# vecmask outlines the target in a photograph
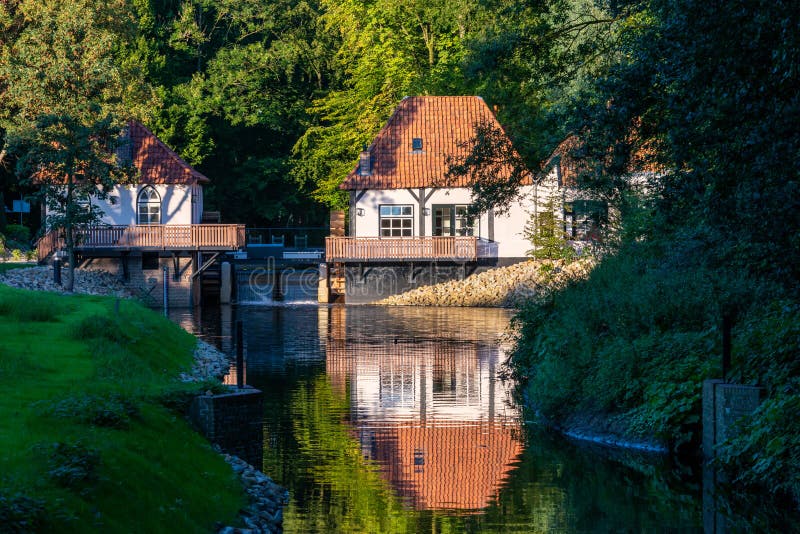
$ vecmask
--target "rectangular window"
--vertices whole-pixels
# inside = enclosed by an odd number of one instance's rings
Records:
[[[478,223],[477,218],[473,218],[469,216],[469,205],[437,205],[433,207],[433,236],[473,236],[478,234]]]
[[[460,236],[473,236],[476,232],[475,230],[476,222],[474,218],[469,216],[468,211],[469,206],[465,205],[457,205],[455,208],[455,223],[454,225],[455,235]]]
[[[142,271],[159,270],[159,253],[142,252]]]
[[[577,240],[593,240],[599,238],[599,229],[607,223],[608,215],[608,208],[606,203],[601,201],[585,200],[577,200],[564,204],[565,222],[565,232],[571,238]]]
[[[413,234],[413,209],[411,205],[381,205],[379,213],[380,235],[382,237],[411,237]]]
[[[160,206],[156,205],[151,205],[141,204],[139,207],[139,215],[138,224],[142,225],[151,224],[160,224]]]

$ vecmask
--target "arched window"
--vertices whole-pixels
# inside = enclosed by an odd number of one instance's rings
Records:
[[[153,187],[147,186],[139,193],[138,200],[138,215],[137,220],[138,224],[160,224],[161,220],[161,200],[159,195]]]

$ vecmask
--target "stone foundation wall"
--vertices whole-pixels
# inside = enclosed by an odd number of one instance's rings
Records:
[[[497,263],[470,263],[464,264],[444,262],[400,262],[396,263],[348,264],[345,267],[345,301],[349,304],[362,304],[373,303],[391,296],[407,292],[421,287],[434,285],[455,280],[461,280],[496,267]],[[524,257],[516,261],[527,261]]]
[[[183,307],[192,306],[192,261],[190,257],[178,257],[178,275],[176,280],[173,260],[170,256],[159,257],[156,269],[143,269],[142,255],[133,255],[128,256],[128,269],[129,279],[123,283],[130,291],[133,296],[139,298],[149,305],[160,307],[163,302],[163,289],[164,267],[168,270],[168,303],[170,307]],[[114,258],[86,258],[79,267],[89,270],[103,270],[116,275],[123,280],[123,270],[122,257]]]
[[[530,260],[509,266],[479,271],[463,280],[458,279],[420,287],[380,300],[376,304],[385,305],[442,306],[497,307],[517,307],[529,301],[543,298],[572,281],[585,278],[593,267],[594,261],[589,258],[568,263],[562,260]]]

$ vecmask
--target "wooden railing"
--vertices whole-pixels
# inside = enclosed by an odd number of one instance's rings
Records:
[[[80,250],[106,248],[165,250],[180,250],[207,249],[236,250],[245,246],[245,225],[206,224],[196,225],[147,225],[87,227],[75,229],[75,247]],[[64,248],[63,229],[50,232],[40,239],[37,245],[38,258],[41,262],[56,250]]]
[[[40,238],[36,244],[37,250],[37,258],[40,263],[44,261],[54,252],[60,247],[61,243],[59,236],[59,232],[56,230],[52,230]]]
[[[474,237],[420,237],[398,238],[363,237],[327,237],[326,242],[326,261],[393,260],[426,260],[430,259],[460,261],[475,261],[478,256],[478,239]]]

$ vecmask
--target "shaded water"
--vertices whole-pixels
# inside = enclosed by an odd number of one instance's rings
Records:
[[[575,443],[522,423],[522,416],[511,395],[512,383],[501,379],[506,355],[499,338],[509,324],[509,312],[493,309],[462,309],[299,306],[267,307],[244,306],[237,309],[208,310],[198,317],[188,312],[173,312],[173,319],[225,350],[232,351],[231,324],[237,317],[245,321],[246,382],[265,391],[264,471],[290,489],[291,501],[285,511],[285,532],[689,532],[702,530],[700,487],[697,478],[668,464],[666,459],[630,452],[613,452]]]

